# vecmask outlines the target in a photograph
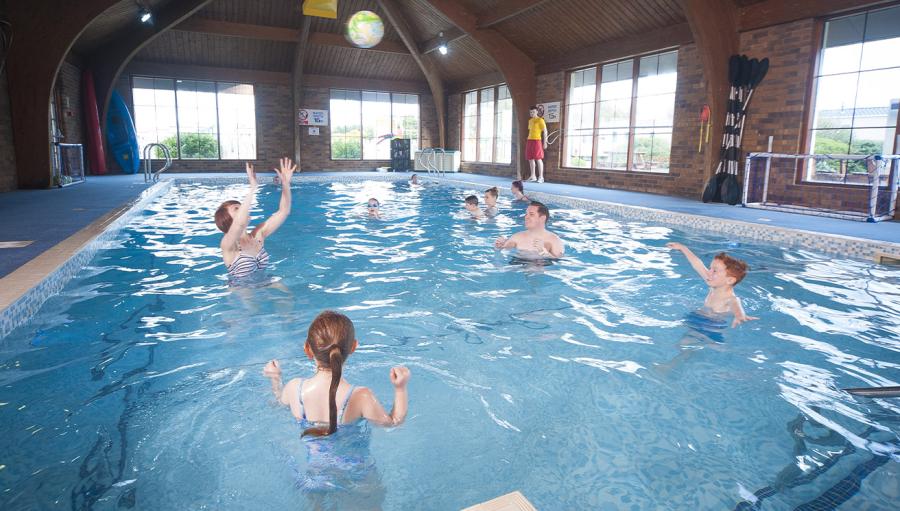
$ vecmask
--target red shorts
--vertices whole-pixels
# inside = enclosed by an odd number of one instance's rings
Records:
[[[544,153],[542,145],[542,140],[536,140],[530,139],[526,141],[526,160],[542,160],[544,157]]]

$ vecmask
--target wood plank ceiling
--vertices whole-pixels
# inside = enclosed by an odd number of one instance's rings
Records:
[[[529,8],[521,12],[511,7],[510,0],[459,0],[476,16],[484,19],[499,12],[514,12],[513,16],[495,22],[490,26],[539,64],[549,62],[586,47],[648,33],[686,21],[678,0],[555,0],[519,2]],[[259,36],[241,37],[176,28],[163,34],[137,54],[136,61],[284,72],[291,72],[295,43]],[[333,46],[322,43],[311,43],[304,64],[304,73],[368,79],[384,79],[424,81],[424,77],[410,55]],[[298,30],[302,23],[301,0],[214,0],[191,19]],[[464,36],[448,43],[450,54],[443,56],[434,51],[427,55],[435,61],[443,81],[460,82],[497,72],[498,67],[489,54],[470,37]],[[139,9],[135,0],[122,0],[88,26],[72,49],[77,55],[88,56],[104,44],[111,44],[136,21]],[[451,34],[458,31],[454,25],[429,5],[427,0],[397,0],[421,49],[442,32]],[[375,0],[339,0],[339,19],[312,18],[312,33],[343,34],[345,20],[357,10],[371,10],[383,16]],[[385,40],[400,44],[400,36],[389,24],[385,29]],[[159,10],[175,0],[143,0],[151,9]],[[732,0],[739,8],[759,0]]]

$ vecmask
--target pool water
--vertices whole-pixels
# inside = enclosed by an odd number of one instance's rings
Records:
[[[518,489],[540,509],[895,509],[900,496],[900,400],[856,398],[838,389],[845,387],[896,385],[900,378],[900,269],[805,251],[755,244],[551,204],[551,228],[566,241],[566,258],[547,266],[516,264],[512,253],[493,250],[493,239],[520,230],[525,206],[500,197],[500,217],[474,222],[462,210],[463,197],[481,189],[370,181],[294,184],[292,216],[267,243],[273,286],[229,287],[211,214],[222,200],[243,197],[245,185],[177,184],[128,224],[33,320],[0,341],[0,504],[1,509],[459,509]],[[335,491],[311,492],[302,484],[309,468],[299,428],[287,409],[276,406],[262,368],[268,359],[279,358],[287,379],[313,374],[301,347],[310,321],[323,309],[338,309],[354,321],[360,346],[344,367],[349,382],[370,387],[388,409],[394,397],[388,370],[399,363],[411,368],[409,416],[401,428],[372,428],[365,477],[335,479]],[[707,263],[722,249],[749,262],[752,271],[735,289],[749,315],[761,318],[732,329],[697,322],[691,313],[700,307],[708,289],[683,256],[664,247],[669,240],[686,243]],[[257,224],[277,208],[279,189],[263,185],[252,221]],[[367,219],[365,205],[369,196],[380,199],[382,220]]]

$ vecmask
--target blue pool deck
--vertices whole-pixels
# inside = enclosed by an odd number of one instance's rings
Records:
[[[145,184],[143,175],[88,176],[87,182],[61,189],[16,191],[0,194],[0,215],[7,220],[0,225],[0,242],[31,241],[30,245],[20,248],[0,248],[0,279],[9,275],[28,262],[105,216],[134,202],[149,185]],[[708,217],[712,221],[724,219],[777,227],[900,244],[900,221],[872,223],[745,208],[720,204],[706,204],[697,200],[644,193],[561,184],[525,182],[526,192],[540,192],[568,197],[650,208],[670,212]],[[450,179],[468,182],[474,186],[499,187],[502,193],[508,193],[511,179],[483,175],[459,173],[445,175]],[[243,173],[165,174],[162,179],[218,178],[241,178]],[[338,176],[346,178],[384,176],[373,172],[342,172],[338,173],[304,172],[298,176]]]

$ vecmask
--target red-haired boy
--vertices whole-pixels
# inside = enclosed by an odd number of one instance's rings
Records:
[[[716,255],[709,268],[689,249],[681,243],[674,242],[666,244],[668,248],[681,251],[687,258],[693,268],[706,282],[710,289],[704,303],[704,308],[715,314],[733,313],[732,328],[743,322],[759,318],[746,316],[739,299],[735,294],[733,289],[735,285],[741,281],[749,270],[748,266],[745,262],[730,256],[723,252]]]

